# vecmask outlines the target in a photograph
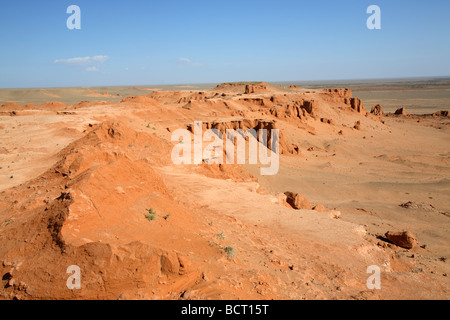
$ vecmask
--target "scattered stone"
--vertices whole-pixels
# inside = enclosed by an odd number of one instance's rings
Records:
[[[9,280],[7,284],[7,287],[11,287],[14,286],[15,282],[15,279],[13,278]]]
[[[409,231],[398,232],[394,232],[388,231],[385,235],[387,239],[396,245],[407,249],[411,249],[416,246],[418,242],[415,236]]]
[[[381,241],[377,243],[378,246],[383,248],[387,248],[388,246],[385,242],[381,242]]]
[[[313,209],[314,211],[323,212],[328,211],[326,207],[320,204],[318,204],[314,206]]]
[[[360,121],[357,121],[354,125],[354,127],[353,128],[357,130],[361,130],[361,125]]]
[[[325,118],[321,118],[320,121],[323,123],[334,125],[335,124],[334,120]]]
[[[400,108],[395,111],[395,115],[407,115],[406,109],[403,107],[401,108]]]
[[[339,218],[341,214],[341,212],[336,210],[333,210],[329,211],[329,214],[331,218],[335,219],[339,219]]]
[[[290,191],[283,193],[285,194],[287,198],[286,200],[289,205],[293,208],[298,210],[301,209],[311,210],[313,208],[312,207],[308,200],[302,195],[294,192],[288,192]]]
[[[409,201],[405,203],[398,205],[406,209],[422,209],[428,211],[436,211],[436,209],[433,205],[429,204],[412,202],[413,201]]]

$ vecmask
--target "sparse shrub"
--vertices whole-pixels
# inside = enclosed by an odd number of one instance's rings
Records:
[[[222,232],[218,234],[217,237],[222,240],[226,239],[225,238],[225,236],[224,232]]]
[[[168,220],[170,216],[170,214],[166,214],[168,215],[163,216],[163,219]]]
[[[219,246],[219,244],[213,241],[209,240],[208,242],[209,246],[213,247],[214,246]]]
[[[154,208],[149,208],[151,209],[145,209],[149,212],[146,214],[145,213],[145,218],[150,221],[152,221],[156,219],[157,215],[156,212],[152,209]]]

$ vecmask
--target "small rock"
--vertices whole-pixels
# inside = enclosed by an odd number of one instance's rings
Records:
[[[13,278],[11,278],[8,282],[6,286],[6,287],[10,287],[14,286],[15,282],[15,279]]]
[[[339,218],[341,214],[341,212],[336,210],[333,210],[329,211],[329,214],[331,218],[335,219],[339,219]]]
[[[396,245],[407,249],[411,249],[415,246],[416,246],[418,242],[416,238],[410,231],[398,232],[394,232],[388,231],[385,235],[387,239]]]
[[[320,204],[318,204],[314,206],[313,209],[314,211],[323,212],[328,211],[326,207]]]
[[[401,108],[400,108],[395,111],[395,115],[407,115],[406,109],[403,107]]]
[[[311,210],[313,208],[312,207],[308,200],[302,195],[294,192],[288,192],[290,191],[283,193],[285,194],[287,198],[286,199],[287,203],[293,208],[298,210],[301,209]]]

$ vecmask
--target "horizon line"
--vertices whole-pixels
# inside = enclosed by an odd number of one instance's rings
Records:
[[[252,82],[280,83],[300,82],[307,83],[316,83],[337,82],[350,81],[348,82],[361,81],[375,81],[388,80],[392,81],[395,80],[399,81],[404,80],[415,80],[450,79],[450,75],[445,76],[422,76],[400,77],[376,78],[359,78],[337,79],[308,80],[288,80],[272,81],[258,80],[248,81],[238,80],[232,81],[210,82],[181,83],[163,84],[134,84],[112,85],[105,85],[83,86],[58,86],[28,87],[1,87],[0,90],[30,89],[49,89],[90,88],[113,87],[124,87],[147,86],[175,86],[198,85],[215,85],[223,83]]]

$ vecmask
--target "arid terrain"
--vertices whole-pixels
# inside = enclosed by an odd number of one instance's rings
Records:
[[[399,86],[395,97],[349,89],[310,88],[254,82],[250,83],[226,83],[202,89],[192,87],[164,88],[136,88],[130,96],[130,89],[40,89],[39,94],[10,90],[2,96],[0,110],[0,299],[395,299],[450,299],[450,118],[448,114],[448,94],[436,96],[439,101],[422,103],[413,96],[407,104],[396,105],[411,87]],[[194,121],[202,121],[205,127],[219,130],[275,128],[280,130],[280,166],[277,175],[263,176],[260,172],[261,164],[173,164],[170,153],[179,141],[170,141],[174,129],[190,129]],[[73,264],[81,268],[81,290],[69,290],[67,268]],[[374,265],[381,269],[381,289],[369,289],[367,268]],[[414,236],[410,248],[385,234],[404,231]],[[450,90],[445,83],[443,88],[431,88],[429,94]],[[390,91],[386,84],[381,91]]]

